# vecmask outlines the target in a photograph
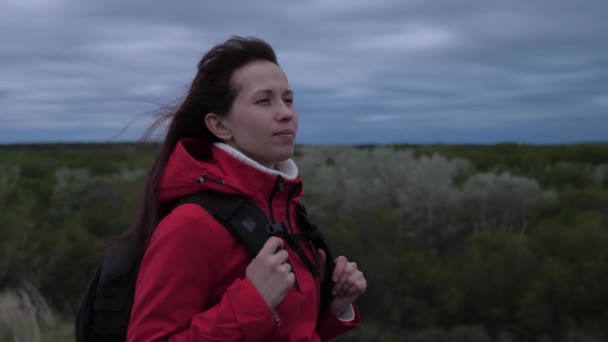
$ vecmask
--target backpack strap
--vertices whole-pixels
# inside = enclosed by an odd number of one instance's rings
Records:
[[[298,234],[289,234],[285,228],[282,222],[271,224],[265,214],[258,206],[239,195],[211,192],[206,192],[183,197],[174,202],[173,208],[186,203],[193,203],[202,206],[243,243],[251,255],[255,257],[270,236],[281,236],[299,256],[312,274],[316,277],[318,273],[315,263],[308,259],[298,241],[307,240],[311,245],[313,253],[317,257],[317,248],[323,249],[327,255],[324,279],[321,288],[321,309],[326,308],[334,297],[331,293],[333,284],[331,279],[334,270],[334,266],[329,247],[323,235],[316,225],[311,222],[304,206],[300,204],[296,204],[296,214],[302,225],[303,232]],[[294,285],[296,290],[300,291],[297,279]]]
[[[308,258],[298,240],[305,240],[318,239],[320,232],[309,231],[299,234],[289,234],[282,222],[270,223],[266,215],[258,206],[239,195],[211,192],[206,192],[183,197],[174,203],[173,208],[186,203],[194,203],[200,205],[210,213],[244,244],[252,256],[256,256],[271,236],[278,236],[284,239],[289,246],[295,251],[310,272],[316,277],[318,273],[315,263]],[[300,292],[299,285],[296,278],[294,286]],[[313,246],[312,251],[316,255],[316,250]]]
[[[273,230],[271,234],[282,237],[288,244],[297,254],[314,277],[317,277],[319,273],[316,266],[306,255],[303,248],[298,242],[298,240],[305,240],[307,236],[311,236],[307,233],[297,234],[291,234],[287,232],[283,227],[280,231]],[[316,257],[316,249],[312,248],[313,252]],[[278,224],[273,224],[275,225],[271,225],[271,228],[275,227]],[[278,223],[282,226],[284,224]]]
[[[282,223],[270,224],[266,216],[260,208],[251,202],[238,195],[210,192],[206,192],[183,197],[175,202],[174,208],[182,204],[191,203],[197,204],[203,207],[237,238],[246,248],[252,257],[256,256],[270,237],[274,235],[281,237]],[[294,284],[295,289],[300,292],[300,286],[296,277]],[[288,260],[288,264],[293,267]]]
[[[319,228],[310,219],[307,211],[304,205],[298,203],[295,208],[297,216],[300,221],[302,228],[305,232],[293,237],[299,240],[298,236],[302,236],[311,243],[315,256],[317,255],[317,247],[325,251],[326,255],[325,273],[322,275],[323,279],[321,286],[321,311],[328,307],[334,297],[332,293],[333,283],[332,278],[335,266],[329,245]]]
[[[245,246],[250,253],[254,256],[259,252],[267,240],[270,236],[267,229],[268,221],[267,217],[257,206],[241,197],[243,196],[211,192],[207,192],[183,197],[175,202],[174,207],[188,203],[193,203],[202,206],[236,236]]]

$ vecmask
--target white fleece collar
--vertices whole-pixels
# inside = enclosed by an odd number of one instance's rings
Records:
[[[289,159],[285,161],[277,163],[276,166],[277,169],[271,169],[260,164],[247,156],[240,151],[233,147],[225,143],[217,142],[213,144],[232,156],[248,165],[268,174],[276,175],[280,175],[284,178],[290,180],[295,180],[297,177],[299,172],[297,166],[293,160]]]

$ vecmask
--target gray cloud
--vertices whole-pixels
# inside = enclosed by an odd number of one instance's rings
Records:
[[[606,136],[581,126],[577,133],[558,123],[567,121],[592,122],[595,128],[608,128],[608,25],[604,19],[608,6],[604,0],[512,2],[492,3],[479,0],[393,1],[310,1],[291,4],[274,0],[254,2],[140,1],[83,2],[74,0],[41,1],[0,0],[0,105],[0,142],[34,139],[62,140],[67,136],[77,139],[112,135],[134,120],[135,131],[150,122],[139,115],[156,109],[155,103],[168,103],[184,94],[200,57],[208,48],[234,34],[259,36],[272,43],[295,91],[302,129],[299,139],[304,142],[351,142],[369,134],[368,141],[434,139],[441,134],[445,141],[474,140],[476,131],[479,141],[530,139],[536,141],[604,140]],[[527,135],[503,135],[516,127],[533,133]],[[87,137],[65,132],[87,132]],[[20,129],[25,136],[14,137]]]

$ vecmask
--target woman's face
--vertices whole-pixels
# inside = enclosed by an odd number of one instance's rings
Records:
[[[230,110],[222,121],[232,137],[228,143],[262,165],[273,168],[275,163],[289,159],[293,155],[298,124],[297,115],[293,105],[293,93],[289,86],[287,78],[281,68],[275,64],[267,61],[255,61],[236,70],[232,76],[232,83],[238,88],[238,94]]]

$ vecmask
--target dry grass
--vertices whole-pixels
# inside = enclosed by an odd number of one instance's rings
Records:
[[[0,342],[22,342],[71,341],[70,336],[71,332],[65,322],[60,322],[57,317],[50,308],[47,302],[33,286],[25,284],[22,288],[0,292]]]

